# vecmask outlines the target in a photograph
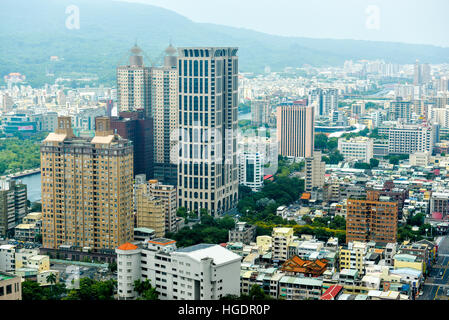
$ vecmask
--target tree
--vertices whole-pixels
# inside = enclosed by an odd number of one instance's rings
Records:
[[[259,285],[255,284],[251,287],[251,288],[248,295],[249,300],[271,300],[272,298],[263,291],[263,290]]]
[[[113,273],[113,272],[117,271],[117,264],[116,262],[112,262],[108,264],[108,268],[109,272]]]
[[[93,280],[89,278],[80,278],[80,284],[79,289],[74,289],[70,290],[67,296],[62,300],[114,300],[114,292],[116,285],[116,281],[114,280],[99,281]]]
[[[152,287],[149,279],[144,280],[146,281],[136,280],[134,282],[134,289],[140,297],[136,300],[158,300],[159,293],[156,290],[156,288]]]
[[[376,168],[378,167],[380,162],[378,162],[380,161],[374,158],[371,158],[370,161],[370,167],[372,168]]]

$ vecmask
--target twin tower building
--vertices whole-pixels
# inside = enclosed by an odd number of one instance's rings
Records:
[[[44,140],[41,147],[43,234],[44,247],[57,249],[68,244],[77,247],[90,247],[94,249],[112,249],[132,239],[133,227],[133,184],[135,175],[145,173],[148,179],[156,179],[164,183],[177,186],[177,206],[198,212],[203,208],[215,217],[236,207],[238,196],[237,131],[238,118],[238,65],[237,48],[223,47],[175,48],[170,45],[166,50],[164,65],[156,67],[145,66],[142,51],[136,44],[131,50],[129,65],[117,67],[117,96],[118,116],[97,118],[95,138],[77,137],[73,134],[70,117],[59,117],[58,129]]]

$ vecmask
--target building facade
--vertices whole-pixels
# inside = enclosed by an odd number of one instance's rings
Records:
[[[176,242],[170,239],[156,238],[140,246],[125,244],[116,249],[118,270],[118,293],[119,299],[135,299],[137,295],[132,286],[135,280],[149,280],[156,289],[161,300],[217,300],[228,294],[240,295],[240,271],[241,257],[219,245],[207,244],[202,244],[180,249],[176,249]]]
[[[306,106],[295,104],[281,104],[277,109],[277,136],[279,144],[279,155],[298,158],[313,157],[314,141],[314,108],[311,106]]]
[[[362,161],[368,164],[373,157],[374,140],[364,137],[358,137],[356,138],[352,138],[348,140],[344,138],[340,138],[338,141],[338,149],[345,159],[346,160],[355,160]]]
[[[179,126],[180,130],[178,174],[178,207],[186,207],[189,211],[198,212],[204,208],[215,217],[236,207],[238,196],[237,131],[238,84],[238,65],[237,48],[178,48],[179,101]]]
[[[41,168],[43,236],[43,247],[57,249],[62,245],[81,248],[88,247],[95,250],[104,249],[113,250],[121,243],[132,240],[132,208],[133,148],[131,142],[113,134],[110,128],[110,118],[97,118],[95,138],[79,138],[74,136],[70,117],[59,117],[58,122],[58,128],[55,133],[50,133],[41,145]]]

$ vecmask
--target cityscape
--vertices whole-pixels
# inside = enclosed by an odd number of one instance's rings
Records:
[[[142,41],[139,34],[126,34],[127,40],[116,44],[122,52],[101,52],[115,57],[96,62],[96,47],[89,54],[90,64],[101,64],[101,69],[86,68],[67,53],[49,50],[44,62],[30,66],[21,53],[11,65],[0,59],[0,300],[40,301],[45,300],[202,300],[226,302],[325,300],[408,300],[449,300],[449,47],[439,46],[441,57],[427,44],[400,57],[385,49],[364,56],[346,55],[323,62],[297,62],[296,58],[276,63],[275,52],[248,52],[248,44],[228,41],[217,30],[217,38],[199,45],[198,41],[165,37],[163,48]],[[75,1],[64,3],[63,20],[66,29],[83,29],[83,9],[90,4]],[[111,1],[112,5],[147,10],[151,1],[132,3]],[[320,55],[326,50],[309,49]]]

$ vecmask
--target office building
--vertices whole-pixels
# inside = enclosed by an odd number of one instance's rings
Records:
[[[180,131],[178,177],[178,206],[186,208],[190,211],[197,212],[204,209],[216,216],[235,208],[238,200],[237,128],[238,86],[238,65],[237,48],[178,48],[179,99],[179,125]]]
[[[152,115],[154,123],[154,175],[148,177],[154,178],[165,184],[177,185],[177,169],[178,157],[177,148],[179,132],[178,109],[178,75],[176,49],[170,45],[165,51],[165,58],[163,66],[150,68],[151,96],[151,103]]]
[[[239,184],[244,185],[252,189],[252,191],[257,192],[261,190],[263,186],[264,182],[263,177],[264,173],[263,168],[263,159],[259,153],[251,153],[246,152],[238,154],[239,170]]]
[[[164,300],[217,300],[228,294],[240,295],[240,271],[241,257],[219,245],[209,244],[201,244],[180,249],[176,248],[176,242],[169,239],[157,238],[138,245],[127,243],[116,248],[118,271],[118,293],[119,299],[134,299],[138,296],[134,289],[134,280],[149,280],[159,293],[159,299]]]
[[[322,155],[321,151],[313,151],[313,157],[306,158],[305,163],[305,191],[310,192],[317,188],[323,188],[325,180],[325,162],[322,161]]]
[[[424,125],[400,125],[396,127],[389,128],[389,142],[388,146],[389,154],[412,154],[416,152],[423,152],[428,151],[432,152],[434,144],[434,137],[432,127]]]
[[[354,160],[361,161],[368,164],[373,157],[374,140],[364,137],[355,137],[357,138],[352,138],[346,141],[346,138],[342,138],[338,139],[338,150],[343,156],[345,160]]]
[[[96,135],[92,138],[75,137],[72,130],[70,117],[59,117],[58,122],[58,128],[55,133],[50,133],[41,145],[41,173],[42,207],[43,224],[42,231],[44,248],[58,249],[62,246],[69,246],[75,248],[89,247],[93,250],[107,249],[112,250],[122,243],[132,240],[133,232],[132,206],[133,170],[133,148],[131,142],[114,134],[110,128],[110,118],[96,118]]]
[[[22,219],[28,214],[27,197],[27,186],[19,181],[5,179],[7,180],[0,180],[0,237],[12,236],[15,227],[22,222]]]
[[[305,106],[294,104],[289,104],[281,104],[277,109],[277,136],[279,144],[279,154],[288,157],[301,158],[312,157],[313,155],[314,143],[314,108],[311,106]]]

